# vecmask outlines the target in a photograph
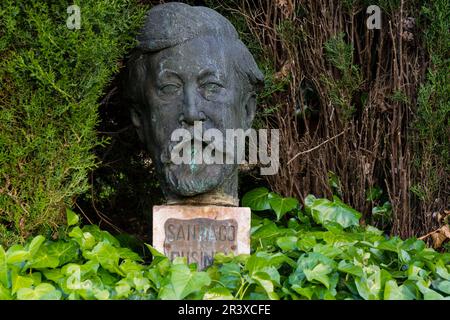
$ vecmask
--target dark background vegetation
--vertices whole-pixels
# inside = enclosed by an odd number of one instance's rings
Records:
[[[248,0],[222,1],[188,1],[188,3],[212,7],[230,19],[255,57],[266,78],[265,90],[260,93],[255,127],[280,128],[280,172],[265,179],[257,175],[257,168],[247,168],[241,173],[240,194],[263,184],[280,194],[303,200],[307,194],[330,197],[333,193],[364,214],[362,223],[373,224],[388,232],[402,237],[421,236],[443,227],[448,223],[450,167],[449,84],[449,51],[450,4],[445,0],[428,1],[424,0],[338,1],[310,0]],[[102,81],[100,93],[92,96],[85,106],[94,119],[85,132],[97,132],[97,138],[90,137],[77,159],[88,156],[93,147],[97,160],[96,170],[90,159],[82,171],[74,171],[85,179],[85,186],[68,190],[70,183],[45,184],[37,191],[30,186],[39,185],[40,174],[52,177],[51,160],[31,164],[34,152],[46,155],[42,145],[31,151],[14,152],[10,144],[22,127],[28,135],[37,124],[20,121],[27,104],[14,95],[15,78],[23,72],[32,79],[22,85],[32,87],[24,96],[33,92],[39,68],[31,70],[13,69],[1,73],[0,105],[2,109],[0,140],[4,149],[0,153],[0,215],[3,225],[2,243],[12,234],[18,234],[18,240],[36,231],[36,226],[44,223],[38,212],[46,209],[46,217],[63,217],[64,204],[72,205],[88,221],[119,232],[125,231],[145,241],[150,241],[151,205],[163,203],[151,163],[130,123],[128,107],[124,101],[120,71],[111,82]],[[112,32],[101,35],[106,47],[97,47],[93,40],[91,52],[81,52],[89,61],[89,55],[101,54],[108,58],[106,37],[123,37],[119,43],[125,43],[137,22],[128,23],[122,13],[157,4],[162,1],[141,1],[126,8],[116,8],[117,15],[97,22],[103,29],[109,23],[123,23],[124,27],[116,35]],[[5,61],[15,61],[13,52],[20,52],[20,41],[5,38],[10,29],[0,29],[2,37],[0,56]],[[382,30],[368,30],[366,26],[366,7],[377,4],[382,10]],[[104,68],[116,58],[123,73],[128,46],[124,46],[99,68]],[[444,232],[437,232],[427,239],[437,247],[445,240]],[[65,130],[75,121],[87,121],[82,117],[68,119],[60,128]],[[37,205],[33,199],[46,192],[50,194]],[[35,42],[41,52],[57,50]],[[49,93],[47,78],[36,81]],[[28,143],[25,136],[16,145],[16,151]],[[48,63],[42,70],[56,69],[59,65]],[[94,100],[99,104],[98,120],[95,115]],[[49,42],[43,29],[39,34],[44,42]],[[70,155],[62,158],[62,172]],[[77,137],[68,137],[67,142],[76,143]],[[57,103],[64,105],[65,98],[58,97]],[[52,190],[63,190],[63,195],[54,194]],[[45,225],[56,229],[58,218],[55,223]],[[22,22],[22,31],[30,27]],[[26,105],[12,111],[14,105]],[[55,157],[62,150],[55,147]],[[107,11],[109,4],[100,1]],[[9,8],[3,5],[4,17]],[[95,24],[82,27],[95,29]],[[55,114],[54,123],[61,119]],[[109,142],[99,144],[93,140]],[[71,167],[80,168],[78,162]],[[60,179],[67,182],[67,175]],[[29,180],[33,174],[36,181]]]

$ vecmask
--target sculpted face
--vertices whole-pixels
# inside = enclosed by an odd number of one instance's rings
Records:
[[[202,122],[203,132],[212,128],[220,130],[225,135],[225,130],[239,128],[246,129],[251,122],[254,111],[246,108],[246,104],[254,103],[254,96],[250,94],[245,95],[242,91],[244,85],[236,72],[233,64],[229,57],[227,47],[212,37],[200,37],[178,45],[147,56],[147,79],[145,95],[148,106],[146,112],[138,116],[137,122],[148,128],[144,133],[144,139],[160,173],[166,182],[169,189],[173,192],[183,196],[188,196],[207,192],[218,187],[237,169],[237,165],[221,164],[173,164],[170,160],[170,153],[172,149],[178,142],[171,142],[171,134],[175,129],[182,128],[191,131],[193,137],[194,121]]]
[[[126,86],[131,105],[131,117],[140,138],[144,143],[155,165],[163,191],[169,203],[192,203],[237,205],[237,164],[222,164],[205,161],[198,161],[182,164],[174,164],[171,153],[181,140],[171,141],[172,135],[177,129],[183,129],[190,133],[192,138],[197,137],[196,142],[203,138],[193,133],[200,127],[203,133],[213,128],[225,138],[227,129],[241,129],[246,130],[251,127],[256,107],[255,97],[257,87],[263,83],[263,76],[249,51],[239,39],[238,34],[230,22],[214,10],[208,8],[191,6],[181,3],[172,2],[153,7],[148,13],[146,22],[138,37],[139,45],[130,57],[128,64],[129,71]],[[192,159],[198,155],[198,149],[193,148],[191,152]],[[213,156],[222,155],[223,143]],[[202,151],[210,143],[203,142]],[[185,143],[197,145],[194,140]]]

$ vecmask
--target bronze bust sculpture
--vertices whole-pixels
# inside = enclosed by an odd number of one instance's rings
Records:
[[[129,59],[127,83],[128,95],[131,101],[131,112],[132,120],[155,165],[162,188],[169,204],[182,203],[209,204],[238,206],[237,192],[238,164],[175,164],[171,161],[170,153],[176,143],[171,140],[171,135],[176,129],[183,128],[192,132],[194,128],[194,123],[200,123],[204,130],[214,128],[224,133],[226,129],[250,129],[255,114],[257,89],[262,85],[263,77],[251,54],[239,38],[235,29],[229,21],[214,10],[204,7],[196,7],[181,3],[168,3],[153,7],[148,13],[145,24],[138,37],[139,44]]]

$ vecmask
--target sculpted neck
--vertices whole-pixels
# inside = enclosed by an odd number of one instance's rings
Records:
[[[166,193],[166,205],[208,205],[227,206],[231,206],[235,207],[239,206],[238,191],[238,172],[236,169],[222,184],[221,186],[209,192],[204,193],[193,196],[185,197],[173,194],[174,193]]]

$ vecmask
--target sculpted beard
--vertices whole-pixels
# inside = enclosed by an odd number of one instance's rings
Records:
[[[178,142],[170,142],[164,150],[161,155],[163,173],[170,189],[174,192],[184,196],[190,196],[210,191],[217,188],[224,180],[224,178],[231,175],[236,166],[232,164],[218,164],[214,163],[208,152],[203,152],[209,143],[214,147],[212,154],[225,159],[225,153],[222,152],[223,146],[218,145],[213,142],[206,143],[202,141],[197,141],[198,145],[194,144],[195,139],[191,139],[182,143]],[[190,163],[186,163],[176,164],[172,162],[171,157],[173,150],[184,152],[182,147],[186,147],[191,151],[190,156]],[[203,156],[200,163],[196,163],[195,155],[202,151]],[[193,146],[200,146],[199,150]],[[205,163],[205,158],[207,162],[212,164]]]

